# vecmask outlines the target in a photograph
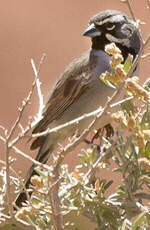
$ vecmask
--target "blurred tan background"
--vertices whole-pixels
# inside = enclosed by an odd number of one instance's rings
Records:
[[[65,66],[74,58],[80,55],[82,52],[90,47],[90,39],[82,36],[82,34],[88,23],[90,17],[94,14],[105,9],[116,9],[130,14],[126,4],[122,3],[118,0],[85,0],[83,1],[79,0],[73,1],[75,0],[32,0],[28,1],[22,0],[14,0],[12,1],[7,0],[1,1],[0,14],[0,104],[1,108],[0,113],[0,125],[2,125],[9,129],[12,125],[18,114],[18,108],[21,104],[21,102],[27,95],[31,87],[34,77],[30,62],[32,57],[38,66],[41,57],[43,53],[46,53],[46,58],[42,66],[40,74],[40,79],[42,83],[42,91],[45,97],[52,86],[56,79],[64,69]],[[137,18],[139,18],[143,21],[147,22],[147,24],[141,27],[145,38],[149,31],[150,33],[150,12],[146,7],[146,0],[132,0],[131,2]],[[25,125],[28,117],[33,115],[37,112],[38,104],[37,97],[34,95],[31,106],[26,110],[22,124]],[[31,163],[25,159],[16,155],[14,155],[18,159],[15,165],[17,170],[22,170],[24,174]],[[150,74],[149,64],[150,58],[148,58],[142,62],[141,81],[142,83]],[[32,156],[36,154],[29,152],[29,144],[25,143],[18,146]],[[0,159],[5,159],[5,150],[2,143],[0,141]],[[3,134],[1,129],[0,133]],[[149,46],[147,50],[150,50]]]

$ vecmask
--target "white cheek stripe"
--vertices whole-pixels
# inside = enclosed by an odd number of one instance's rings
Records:
[[[107,35],[105,35],[107,39],[111,42],[120,43],[125,46],[129,48],[130,46],[129,40],[127,39],[119,39],[108,33],[105,34]]]
[[[111,42],[113,42],[122,43],[123,39],[119,39],[115,37],[108,33],[106,33],[106,38]]]

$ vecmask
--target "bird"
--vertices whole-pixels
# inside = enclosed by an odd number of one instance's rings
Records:
[[[111,97],[116,89],[109,85],[107,85],[98,77],[106,71],[111,72],[112,70],[110,63],[110,55],[105,52],[105,46],[113,42],[121,51],[125,61],[130,53],[134,59],[139,53],[141,46],[141,42],[138,30],[133,20],[124,13],[116,10],[111,10],[107,9],[98,13],[90,18],[88,25],[82,36],[91,37],[91,49],[87,50],[79,57],[75,59],[66,67],[64,71],[57,80],[49,94],[42,114],[42,118],[36,125],[33,130],[33,134],[39,133],[46,130],[48,128],[53,128],[97,109],[104,106],[108,99],[108,97]],[[57,132],[51,133],[44,136],[37,137],[31,144],[31,150],[39,149],[38,153],[35,159],[40,162],[46,163],[52,153],[60,143],[68,137],[73,136],[75,132],[82,133],[84,129],[88,127],[93,118],[86,118],[78,123],[67,127]],[[35,174],[34,168],[37,165],[33,164],[28,172],[25,182],[25,187],[29,188],[31,176]],[[26,194],[22,191],[16,199],[15,203],[19,208],[27,199]],[[101,128],[110,123],[110,115],[108,114],[100,121],[98,128]],[[120,98],[124,95],[121,92]],[[114,110],[119,109],[115,107],[111,112]]]

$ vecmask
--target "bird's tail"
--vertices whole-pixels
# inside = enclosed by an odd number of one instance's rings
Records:
[[[28,189],[30,184],[30,180],[33,175],[36,175],[36,173],[34,169],[36,166],[35,164],[32,164],[31,168],[29,169],[25,183],[25,188]],[[27,196],[25,191],[22,191],[17,197],[15,201],[15,204],[19,207],[21,207],[23,202],[25,202],[27,200]],[[28,194],[31,195],[31,193]]]
[[[53,150],[53,144],[52,146],[51,144],[49,148],[46,148],[47,144],[48,143],[46,143],[48,138],[45,138],[45,140],[41,147],[40,148],[36,158],[34,159],[42,163],[46,163],[49,157],[49,156]],[[32,165],[27,174],[25,182],[25,188],[28,189],[31,183],[30,180],[33,175],[37,175],[36,171],[34,170],[36,166],[36,164],[32,164]],[[27,200],[27,196],[25,192],[23,190],[17,197],[15,201],[15,204],[19,207],[21,207],[23,202],[25,202]],[[30,197],[31,193],[31,191],[29,194]]]

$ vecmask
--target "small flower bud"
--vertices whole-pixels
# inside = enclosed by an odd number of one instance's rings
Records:
[[[113,113],[111,116],[111,117],[114,121],[118,123],[124,128],[126,128],[126,121],[124,115],[120,112],[116,112],[118,113]]]
[[[126,89],[130,91],[128,92],[130,92],[134,95],[139,98],[142,98],[146,101],[148,101],[150,98],[148,91],[147,91],[141,86],[132,78],[128,78],[126,81],[125,88],[128,88]]]
[[[43,186],[43,182],[41,177],[36,175],[35,175],[31,177],[31,182],[33,185],[39,187],[37,188],[42,188]]]
[[[116,68],[116,66],[120,64],[122,61],[123,63],[123,59],[124,60],[122,55],[119,53],[117,53],[111,57],[110,64],[112,68]]]
[[[97,193],[99,191],[101,186],[100,181],[98,178],[95,183],[95,189]]]
[[[120,80],[124,79],[126,75],[125,71],[123,70],[123,66],[120,64],[121,65],[117,65],[115,69],[115,72],[117,76]]]
[[[23,207],[16,213],[16,217],[22,219],[27,215],[33,214],[32,213],[32,207]]]
[[[113,55],[117,54],[121,54],[121,50],[114,44],[116,43],[112,43],[105,46],[105,51],[109,54]]]

